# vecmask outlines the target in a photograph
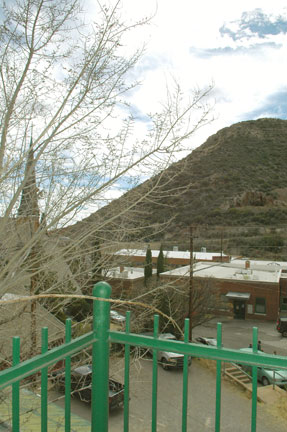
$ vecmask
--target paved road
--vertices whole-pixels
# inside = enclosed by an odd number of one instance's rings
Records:
[[[200,360],[195,360],[189,370],[188,431],[205,432],[214,431],[215,411],[215,372],[205,367]],[[150,360],[139,360],[131,368],[130,432],[146,432],[151,430],[151,394],[152,364]],[[165,371],[159,368],[158,373],[158,432],[181,432],[181,411],[182,371]],[[251,402],[246,393],[229,382],[222,380],[222,407],[221,432],[246,432],[251,430]],[[264,432],[286,432],[286,423],[273,417],[267,410],[265,405],[258,403],[258,418],[257,431]],[[111,413],[109,419],[109,432],[123,432],[123,410],[120,409]],[[73,399],[72,412],[90,420],[90,408],[85,404]],[[123,372],[122,367],[122,362],[119,358],[113,365],[114,375],[117,379],[122,379]]]
[[[188,431],[207,432],[214,431],[215,411],[215,372],[201,365],[201,361],[194,361],[189,371],[189,396]],[[159,368],[158,411],[158,432],[172,432],[181,431],[181,405],[182,383],[182,371],[165,371]],[[133,368],[130,407],[130,417],[131,431],[145,432],[150,430],[151,412],[151,383],[152,363],[147,360],[141,360],[139,369]],[[221,432],[243,432],[251,430],[251,402],[246,393],[232,384],[222,380],[222,409]],[[258,432],[286,432],[286,423],[277,420],[266,411],[266,407],[258,404]],[[110,432],[117,432],[122,430],[122,413],[115,413],[110,416]]]
[[[195,359],[189,370],[188,431],[205,432],[214,431],[215,411],[215,371],[207,368],[203,365],[204,361]],[[145,432],[151,430],[151,397],[152,365],[150,360],[138,360],[131,366],[130,432]],[[225,318],[221,320],[223,328],[223,340],[224,346],[237,349],[248,345],[252,340],[252,327],[256,325],[259,330],[259,336],[264,350],[271,353],[275,350],[282,355],[287,355],[287,338],[281,338],[274,327],[274,323],[230,320]],[[174,432],[181,431],[181,413],[182,371],[165,371],[159,368],[158,373],[158,432]],[[222,407],[221,432],[246,432],[251,430],[251,401],[243,390],[222,379]],[[276,419],[269,411],[268,406],[258,403],[257,432],[287,432],[286,420]],[[119,410],[110,414],[109,425],[110,432],[119,432],[123,430],[123,411]],[[207,336],[216,336],[216,319],[194,330],[194,338],[198,335]],[[90,420],[90,407],[73,399],[73,412],[85,418]],[[117,379],[123,380],[123,366],[122,359],[117,359],[111,362],[111,371]]]
[[[262,349],[266,352],[272,354],[275,350],[278,355],[287,355],[287,338],[283,338],[280,333],[278,333],[275,327],[275,323],[273,322],[246,320],[236,320],[223,317],[212,320],[198,327],[193,330],[193,339],[197,336],[211,336],[216,337],[217,332],[216,328],[217,326],[217,322],[222,322],[222,327],[223,343],[225,347],[237,349],[244,347],[248,347],[249,343],[252,343],[252,331],[253,327],[258,327],[258,340],[261,340],[262,344]]]

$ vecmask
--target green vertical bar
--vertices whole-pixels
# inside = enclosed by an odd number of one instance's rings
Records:
[[[130,345],[126,343],[125,348],[125,374],[124,383],[125,387],[124,392],[124,432],[128,432],[129,430],[129,393],[130,371]],[[130,334],[130,311],[129,311],[127,312],[126,313],[126,334]]]
[[[108,432],[109,401],[109,337],[110,315],[110,303],[105,301],[94,300],[93,319],[93,329],[95,340],[92,347],[92,428],[92,432]],[[93,289],[93,296],[105,299],[110,298],[111,288],[109,284],[105,282],[98,282]]]
[[[71,428],[71,357],[67,356],[65,360],[65,432],[70,432]],[[66,321],[65,342],[67,343],[71,341],[71,325],[72,321],[69,317]]]
[[[157,359],[158,350],[154,348],[153,353],[153,365],[152,386],[152,429],[151,427],[152,432],[156,432],[157,428],[157,398],[158,376],[158,357]],[[155,315],[154,318],[154,338],[158,338],[159,319],[159,315]]]
[[[216,409],[215,428],[215,432],[220,432],[221,410],[221,368],[222,364],[221,360],[217,360],[216,371]],[[217,347],[219,350],[222,346],[222,324],[218,322],[217,327]]]
[[[257,412],[257,366],[253,366],[252,369],[252,409],[251,428],[251,432],[256,432]],[[257,327],[253,327],[253,352],[256,353],[258,352],[258,329]]]
[[[48,415],[47,417],[48,403],[48,368],[46,367],[41,370],[41,432],[47,432],[47,423]],[[46,327],[42,328],[42,338],[41,353],[43,354],[47,352],[48,350],[48,329],[49,328]]]
[[[19,432],[20,430],[20,421],[19,417],[20,407],[20,384],[21,383],[17,382],[13,384],[12,385],[12,432]],[[12,366],[15,366],[20,363],[20,339],[18,336],[14,337],[13,338],[13,345],[12,352],[13,350],[12,359]]]
[[[187,428],[187,417],[188,395],[188,363],[189,357],[188,355],[184,355],[183,376],[183,381],[182,402],[182,432],[186,432]],[[185,319],[184,334],[184,342],[188,344],[189,338],[189,319]]]

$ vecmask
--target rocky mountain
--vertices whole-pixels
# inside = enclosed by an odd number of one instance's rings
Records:
[[[201,224],[236,225],[249,224],[276,225],[287,222],[287,179],[285,174],[287,159],[287,121],[276,119],[258,119],[260,120],[241,122],[221,130],[211,137],[201,146],[192,152],[185,160],[185,170],[182,178],[189,182],[190,186],[180,200],[181,215],[177,219],[180,224],[195,223]]]
[[[168,240],[184,238],[187,229],[190,225],[227,226],[231,227],[256,226],[261,227],[287,225],[287,120],[267,118],[253,121],[241,122],[221,130],[209,137],[205,143],[193,151],[185,158],[169,167],[165,172],[144,183],[78,224],[74,225],[74,229],[78,229],[83,223],[87,226],[109,214],[120,213],[119,209],[128,207],[147,191],[151,191],[148,198],[134,206],[130,213],[134,216],[132,224],[127,214],[120,220],[121,225],[126,223],[130,230],[127,237],[133,239],[133,228],[140,223],[145,225],[146,240],[155,233],[154,227],[164,227],[166,222],[171,220],[167,228],[160,230],[156,237],[160,240]],[[115,219],[112,223],[119,225],[119,220]]]

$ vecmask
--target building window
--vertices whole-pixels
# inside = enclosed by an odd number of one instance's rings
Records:
[[[266,314],[266,302],[265,298],[256,298],[255,303],[255,313],[262,314]]]
[[[221,310],[227,310],[227,312],[230,308],[230,299],[225,296],[227,295],[220,295],[220,300],[219,305],[218,305]]]
[[[287,310],[287,297],[283,297],[281,303],[281,310]]]

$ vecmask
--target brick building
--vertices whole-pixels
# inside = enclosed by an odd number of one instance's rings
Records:
[[[202,286],[210,284],[217,289],[219,301],[213,313],[223,314],[242,319],[255,319],[276,320],[279,308],[287,311],[287,262],[278,262],[241,259],[234,259],[230,260],[229,256],[218,253],[194,252],[194,262],[193,275],[194,283],[198,283]],[[145,289],[144,284],[144,269],[139,267],[144,265],[146,250],[122,249],[115,254],[115,258],[120,262],[132,264],[133,268],[122,265],[110,271],[107,280],[111,283],[115,297],[130,298]],[[171,269],[161,274],[161,282],[184,283],[188,285],[190,276],[190,261],[189,252],[179,251],[164,251],[167,266]],[[159,250],[152,250],[152,257],[155,268]],[[153,280],[157,277],[154,273]]]
[[[142,249],[121,249],[113,254],[113,259],[116,266],[108,271],[105,277],[112,287],[113,296],[116,298],[130,298],[135,296],[146,289],[144,285],[144,265],[146,257],[146,250]],[[174,250],[172,251],[164,251],[165,264],[167,268],[176,268],[181,267],[190,263],[190,251],[182,251]],[[194,252],[193,257],[195,261],[212,262],[229,262],[231,257],[220,253],[206,252],[206,250],[202,250],[201,252]],[[159,253],[159,250],[152,250],[153,276],[150,282],[151,282],[156,280],[156,266]]]
[[[219,314],[225,314],[242,319],[254,319],[277,320],[278,310],[281,304],[285,305],[287,310],[287,263],[276,263],[264,261],[259,261],[241,260],[237,259],[227,263],[214,263],[209,265],[201,262],[194,264],[193,273],[193,281],[207,281],[215,286],[218,292],[220,299],[215,312]],[[161,274],[161,280],[173,281],[188,280],[190,277],[189,266],[185,266]]]
[[[143,266],[145,261],[146,255],[146,250],[132,249],[121,249],[113,254],[115,262],[118,264],[122,264],[126,266]],[[190,251],[182,251],[174,250],[172,251],[163,251],[166,265],[172,268],[187,265],[190,263]],[[210,252],[206,252],[205,247],[199,252],[193,252],[193,258],[195,261],[208,262],[229,262],[231,257],[222,253]],[[152,250],[152,261],[154,266],[156,267],[157,259],[159,254],[159,250]]]
[[[144,283],[144,268],[136,267],[129,267],[119,266],[121,267],[116,267],[109,270],[105,278],[112,288],[112,296],[115,298],[124,298],[128,299],[134,297],[140,293],[141,291],[146,290]],[[156,270],[153,270],[153,275],[151,281],[156,280]]]

